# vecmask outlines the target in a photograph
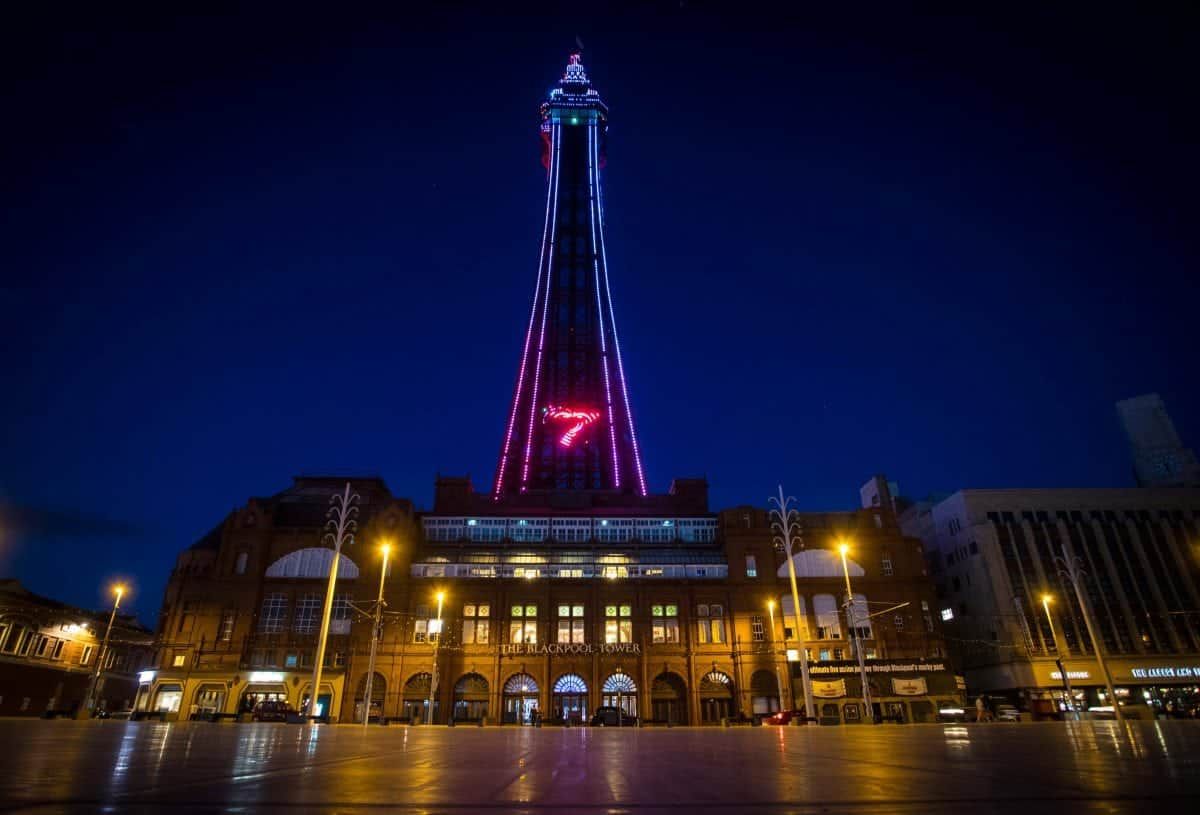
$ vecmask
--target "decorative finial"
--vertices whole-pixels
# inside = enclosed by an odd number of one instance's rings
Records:
[[[562,84],[588,85],[590,83],[581,60],[582,58],[581,52],[575,51],[568,56],[570,57],[562,78]]]

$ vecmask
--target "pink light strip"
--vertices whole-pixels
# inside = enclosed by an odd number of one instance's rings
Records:
[[[559,439],[559,445],[565,448],[570,448],[578,435],[585,427],[599,419],[601,414],[598,410],[582,410],[548,405],[543,421],[557,420],[576,421]]]
[[[543,275],[543,267],[546,261],[546,243],[550,225],[551,197],[553,190],[553,180],[548,172],[548,185],[543,237],[539,254],[538,273],[534,296],[521,359],[516,392],[514,396],[507,427],[505,440],[494,487],[494,500],[500,500],[511,445],[516,416],[525,382],[525,375],[533,326],[536,316]]]
[[[621,488],[621,471],[613,415],[608,356],[604,324],[603,304],[601,296],[596,234],[596,196],[598,189],[598,140],[594,136],[596,126],[594,122],[588,128],[589,209],[590,213],[589,223],[591,230],[593,262],[599,324],[599,332],[602,348],[602,366],[604,377],[606,402],[613,467],[613,476],[614,488]]]
[[[601,184],[597,183],[597,205],[600,222],[600,238],[601,258],[604,271],[605,289],[607,295],[611,326],[613,332],[617,363],[626,415],[631,436],[637,473],[641,495],[646,496],[647,492],[644,474],[637,437],[630,408],[618,334],[616,328],[608,277],[607,272],[607,263],[604,236],[603,209]]]
[[[546,282],[539,333],[539,340],[531,400],[530,413],[525,446],[521,482],[521,490],[525,491],[528,480],[533,432],[536,415],[541,366],[544,346],[544,337],[550,293],[553,280],[552,269],[557,225],[558,183],[561,158],[561,125],[552,122],[552,142],[554,149],[553,211],[551,217],[549,252],[546,263]]]

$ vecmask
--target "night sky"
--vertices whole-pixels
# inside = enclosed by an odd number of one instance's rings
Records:
[[[466,9],[338,19],[285,6],[260,11],[102,17],[53,3],[52,16],[1,21],[4,98],[0,321],[0,573],[66,601],[98,607],[110,577],[133,579],[132,609],[152,621],[174,556],[252,495],[272,495],[301,473],[381,474],[395,493],[429,506],[435,474],[470,474],[482,490],[490,486],[532,294],[545,195],[536,110],[579,36],[591,78],[611,108],[606,195],[609,264],[631,394],[652,490],[664,491],[673,476],[707,475],[714,507],[764,501],[780,479],[805,509],[850,509],[868,476],[885,471],[910,496],[970,487],[1129,486],[1131,462],[1112,402],[1149,391],[1161,392],[1185,441],[1200,448],[1200,379],[1195,356],[1198,313],[1196,18],[1107,16],[1095,9],[990,9],[997,17],[906,16],[858,5],[847,19],[740,9],[744,17],[680,3],[567,18],[534,12],[491,18]]]

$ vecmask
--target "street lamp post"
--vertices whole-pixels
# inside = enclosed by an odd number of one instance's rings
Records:
[[[89,685],[84,707],[80,714],[86,717],[96,704],[95,698],[99,690],[100,677],[106,657],[112,629],[120,602],[125,591],[125,586],[118,584],[113,589],[115,596],[114,602]]]
[[[368,668],[364,693],[363,726],[367,726],[369,719],[378,643],[381,636],[382,620],[382,613],[385,605],[384,598],[384,584],[387,572],[390,547],[389,543],[383,543],[380,548],[383,556],[374,622],[372,629]]]
[[[1078,711],[1075,707],[1068,671],[1062,660],[1065,650],[1065,642],[1061,640],[1055,628],[1049,604],[1054,600],[1050,594],[1043,594],[1041,598],[1044,610],[1050,629],[1051,636],[1055,643],[1058,654],[1055,661],[1059,669],[1064,689],[1065,699],[1068,711],[1074,712],[1077,721],[1080,717]]]
[[[777,518],[771,525],[778,531],[774,539],[783,547],[788,566],[791,593],[797,624],[797,635],[800,640],[799,659],[801,666],[803,692],[805,700],[805,720],[812,720],[815,712],[808,663],[806,643],[808,638],[807,625],[802,613],[795,571],[793,545],[793,531],[800,539],[800,528],[798,512],[790,507],[795,499],[785,495],[780,484],[778,497],[769,498],[777,507],[770,513]]]
[[[1071,582],[1092,643],[1094,652],[1103,677],[1116,720],[1123,722],[1123,717],[1113,684],[1111,675],[1104,656],[1102,639],[1097,637],[1097,633],[1082,585],[1084,574],[1079,565],[1079,559],[1071,555],[1066,542],[1061,545],[1062,556],[1056,559],[1061,567],[1060,573]]]
[[[859,667],[865,713],[871,722],[875,722],[872,699],[865,664],[862,642],[857,624],[856,606],[853,595],[848,567],[847,555],[849,550],[849,545],[843,542],[838,546],[841,559],[846,587],[846,614],[851,633]]]
[[[351,485],[347,481],[343,493],[331,496],[326,527],[328,531],[322,539],[331,541],[334,547],[317,647],[315,655],[308,711],[309,718],[317,718],[319,692],[325,651],[327,642],[342,545],[346,543],[353,544],[357,522],[353,519],[358,513],[359,494],[351,493]]]
[[[784,685],[779,667],[778,652],[775,645],[776,628],[774,615],[775,603],[775,599],[769,599],[767,605],[770,620],[771,632],[771,644],[772,662],[776,672],[780,695],[780,702],[782,706],[784,702]],[[785,657],[786,655],[786,640],[785,642]]]
[[[443,604],[445,596],[445,591],[438,591],[436,595],[437,605],[436,630],[436,638],[434,642],[433,657],[433,666],[428,704],[428,724],[434,724],[434,704],[436,696],[439,675],[438,658],[442,634],[442,622]]]

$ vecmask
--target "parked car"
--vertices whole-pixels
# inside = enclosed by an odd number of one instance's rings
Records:
[[[995,720],[1000,721],[1017,722],[1021,721],[1021,713],[1015,706],[1007,704],[1000,704],[995,707],[994,712]]]
[[[289,716],[298,712],[287,701],[260,701],[254,708],[252,713],[254,721],[263,722],[285,722]]]
[[[951,705],[947,705],[939,708],[938,713],[938,720],[941,722],[965,722],[973,719],[974,713],[971,714],[971,718],[968,718],[967,712],[964,708]]]
[[[783,710],[762,719],[762,723],[766,725],[788,725],[795,719],[803,723],[807,723],[804,717],[804,711],[799,709]]]
[[[613,706],[602,706],[597,708],[590,722],[591,726],[603,727],[628,726],[636,726],[638,717],[632,716]]]

